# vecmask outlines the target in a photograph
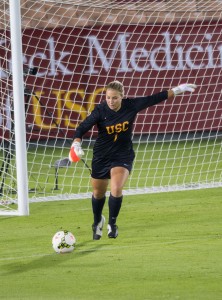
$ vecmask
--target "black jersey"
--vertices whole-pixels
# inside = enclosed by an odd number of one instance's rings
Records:
[[[82,138],[84,134],[88,131],[95,125],[97,125],[98,131],[98,136],[95,143],[93,151],[94,156],[99,157],[107,157],[113,158],[118,157],[119,159],[129,157],[127,156],[132,156],[133,152],[132,141],[132,134],[134,122],[136,116],[138,112],[144,109],[159,103],[167,99],[168,97],[168,91],[163,91],[161,92],[150,96],[140,97],[129,99],[130,98],[122,99],[121,108],[116,112],[109,108],[106,102],[97,105],[91,113],[77,128],[75,133],[74,138]]]

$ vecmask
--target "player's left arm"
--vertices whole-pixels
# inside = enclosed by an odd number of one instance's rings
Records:
[[[198,87],[194,84],[190,84],[186,83],[170,89],[169,90],[165,90],[156,94],[151,95],[151,96],[139,97],[132,99],[132,102],[133,100],[136,111],[138,112],[149,107],[157,104],[161,102],[171,98],[171,99],[176,96],[182,94],[186,92],[194,92],[196,87]]]
[[[186,83],[184,84],[182,84],[169,90],[168,91],[168,98],[171,98],[181,94],[184,94],[186,92],[194,92],[197,87],[196,84],[192,84]]]

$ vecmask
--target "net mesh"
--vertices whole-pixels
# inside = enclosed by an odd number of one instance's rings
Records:
[[[31,201],[81,198],[90,196],[90,164],[92,156],[92,149],[97,133],[96,126],[84,136],[83,147],[86,154],[83,161],[70,165],[65,164],[74,132],[79,123],[92,111],[96,104],[104,100],[105,85],[116,78],[124,84],[127,97],[149,95],[186,82],[197,84],[198,88],[195,93],[176,97],[173,101],[162,103],[139,113],[136,119],[133,135],[133,139],[136,158],[132,173],[125,188],[125,194],[134,193],[142,193],[221,186],[222,155],[221,146],[221,89],[222,43],[221,35],[222,25],[222,2],[202,0],[198,1],[182,1],[178,0],[162,1],[107,1],[40,1],[22,0],[21,5],[21,13],[25,96],[29,189]],[[5,205],[6,201],[14,201],[16,194],[15,157],[13,127],[13,113],[10,38],[10,23],[8,1],[2,1],[0,5],[1,17],[0,21],[1,37],[0,41],[1,65],[1,112],[0,116],[1,144],[1,202]]]

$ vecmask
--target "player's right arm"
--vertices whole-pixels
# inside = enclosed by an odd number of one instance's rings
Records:
[[[84,154],[84,152],[82,149],[81,144],[83,135],[87,132],[98,122],[99,116],[99,111],[98,107],[96,107],[89,116],[87,116],[85,120],[78,126],[75,133],[73,142],[70,149],[69,155],[69,159],[71,162],[75,162],[79,161]]]

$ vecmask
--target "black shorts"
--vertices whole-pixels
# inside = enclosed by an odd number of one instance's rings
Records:
[[[131,172],[133,164],[134,158],[134,156],[132,157],[121,159],[117,159],[103,158],[93,157],[92,164],[92,170],[91,177],[95,179],[110,179],[110,172],[112,168],[117,167],[122,167],[126,168],[129,172]]]

